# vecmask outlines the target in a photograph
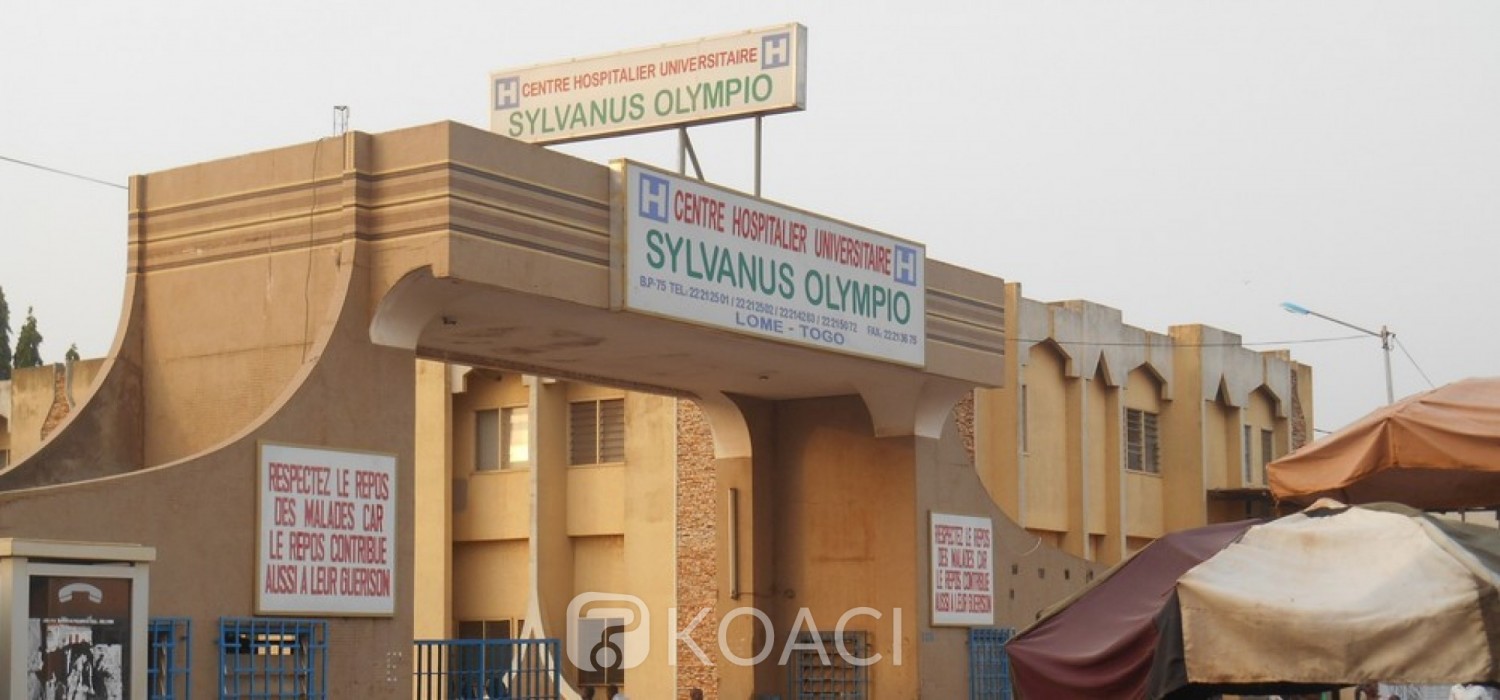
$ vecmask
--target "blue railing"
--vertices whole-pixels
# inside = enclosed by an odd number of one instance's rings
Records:
[[[560,696],[559,642],[555,639],[494,639],[490,640],[419,640],[415,642],[415,700],[558,700]]]

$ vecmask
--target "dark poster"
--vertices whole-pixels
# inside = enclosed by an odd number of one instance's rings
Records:
[[[28,686],[28,700],[122,700],[129,684],[131,580],[121,578],[77,577],[34,575],[30,578]]]

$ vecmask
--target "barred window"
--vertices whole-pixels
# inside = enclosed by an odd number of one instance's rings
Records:
[[[316,619],[220,618],[220,699],[225,700],[327,700],[326,684],[328,637],[326,621]]]
[[[1126,409],[1126,466],[1127,470],[1145,473],[1156,474],[1160,473],[1159,448],[1158,414],[1135,409]]]
[[[624,399],[605,399],[570,403],[569,419],[569,453],[571,465],[583,465],[621,463],[625,460]]]

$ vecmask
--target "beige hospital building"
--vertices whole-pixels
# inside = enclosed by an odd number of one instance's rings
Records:
[[[1024,297],[1022,285],[930,258],[924,266],[924,361],[919,365],[826,350],[622,309],[614,292],[621,253],[611,184],[618,171],[452,122],[383,133],[356,133],[131,178],[125,306],[107,358],[21,370],[0,391],[0,534],[15,541],[118,543],[148,547],[152,697],[295,698],[601,697],[615,689],[635,700],[678,698],[1003,698],[991,683],[1005,672],[997,642],[1164,532],[1270,512],[1263,465],[1307,439],[1312,407],[1311,370],[1282,351],[1247,350],[1235,333],[1195,324],[1154,331],[1126,325],[1119,310],[1084,301],[1043,302]],[[344,491],[301,472],[280,486],[264,472],[279,446],[387,465],[354,474],[389,474],[388,518],[372,527],[364,508],[348,528],[375,527],[362,563],[387,566],[391,588],[360,584],[373,609],[306,592],[287,603],[266,594],[267,557],[276,558],[281,501]],[[988,533],[962,543],[982,553],[972,618],[957,622],[934,609],[949,554],[935,551],[934,534],[950,515],[988,523]],[[555,646],[465,646],[455,640],[554,639]],[[471,685],[475,663],[455,656],[465,648],[488,650]]]

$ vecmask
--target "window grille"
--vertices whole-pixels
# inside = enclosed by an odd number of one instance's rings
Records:
[[[842,633],[828,632],[811,633],[805,632],[798,635],[797,642],[799,646],[821,645],[821,650],[801,648],[793,650],[789,660],[790,700],[866,700],[869,696],[869,667],[850,662],[870,658],[868,632],[848,631]]]
[[[219,646],[220,658],[220,700],[327,700],[326,675],[328,645],[326,621],[262,618],[221,618]]]
[[[1133,471],[1155,474],[1160,472],[1159,455],[1159,437],[1158,414],[1134,409],[1126,409],[1126,469]]]
[[[625,427],[623,399],[605,399],[570,403],[569,422],[569,453],[571,465],[583,465],[620,463],[625,461]]]
[[[191,639],[191,621],[185,618],[162,618],[151,618],[148,628],[149,647],[147,676],[148,680],[148,700],[186,700],[190,699]]]
[[[1009,659],[1004,646],[1014,634],[1014,630],[1009,628],[971,628],[969,640],[970,650],[970,700],[1012,700]]]

